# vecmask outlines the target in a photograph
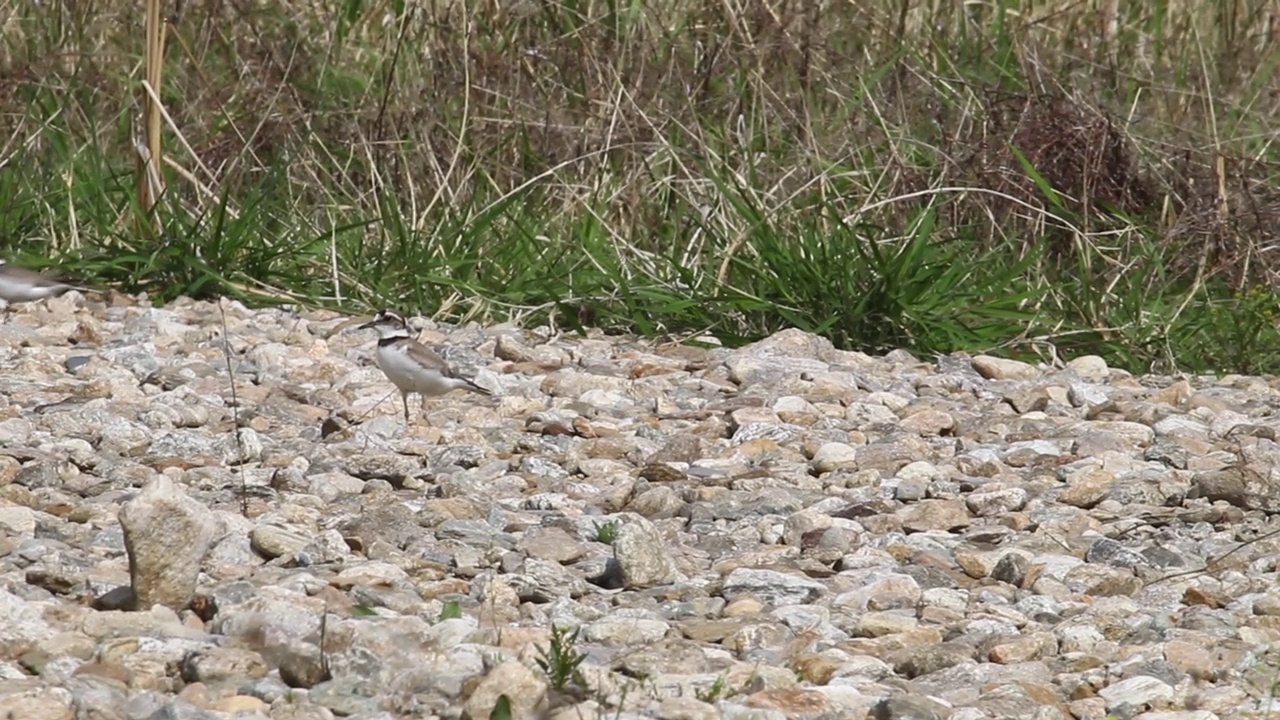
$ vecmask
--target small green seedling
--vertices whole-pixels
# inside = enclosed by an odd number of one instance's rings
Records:
[[[449,619],[462,618],[462,610],[459,601],[453,600],[445,603],[439,616],[437,622],[442,622]]]
[[[617,537],[620,526],[618,520],[612,520],[602,523],[596,523],[596,540],[604,544],[612,545]]]
[[[585,685],[578,668],[586,658],[586,654],[577,651],[576,644],[580,629],[575,629],[571,632],[566,628],[559,628],[552,624],[551,636],[547,649],[539,648],[537,663],[546,675],[552,688],[562,692],[571,682],[581,685]]]
[[[493,709],[489,715],[489,720],[511,720],[514,716],[509,697],[505,694],[501,694],[498,698]]]

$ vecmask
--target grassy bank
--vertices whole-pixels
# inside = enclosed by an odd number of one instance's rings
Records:
[[[28,265],[57,264],[66,274],[168,298],[181,294],[326,304],[358,312],[383,303],[453,321],[518,319],[676,335],[707,332],[736,343],[791,325],[827,334],[840,346],[875,351],[901,346],[923,354],[960,349],[1039,357],[1095,352],[1130,370],[1270,372],[1280,355],[1275,319],[1280,206],[1275,179],[1280,11],[1270,0],[1223,3],[882,0],[860,3],[789,0],[460,0],[436,2],[193,0],[170,6],[163,86],[166,193],[154,210],[158,233],[134,221],[143,52],[142,7],[118,0],[51,0],[0,5],[0,249]]]

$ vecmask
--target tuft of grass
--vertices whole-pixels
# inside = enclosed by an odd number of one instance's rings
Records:
[[[756,4],[702,0],[597,4],[551,0],[533,5],[281,2],[255,8],[203,0],[141,8],[118,0],[97,0],[91,13],[67,0],[12,6],[0,44],[0,249],[17,262],[168,301],[181,296],[329,307],[355,313],[386,305],[451,321],[520,322],[684,338],[711,334],[734,346],[789,326],[821,333],[843,348],[877,352],[900,346],[925,355],[962,350],[1035,358],[1095,353],[1125,369],[1266,372],[1280,357],[1272,311],[1280,268],[1279,97],[1271,92],[1280,62],[1270,0],[1239,0],[1230,14],[1206,3],[1059,5],[1033,0],[978,4],[906,2]]]
[[[708,688],[695,690],[696,699],[706,703],[714,704],[719,700],[726,695],[727,687],[727,675],[721,674],[716,679]]]

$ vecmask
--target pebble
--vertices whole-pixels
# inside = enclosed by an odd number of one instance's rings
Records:
[[[6,354],[0,471],[0,717],[246,718],[302,720],[489,717],[503,703],[518,717],[788,720],[792,718],[1213,720],[1263,711],[1256,688],[1270,687],[1280,605],[1274,466],[1280,388],[1267,378],[1130,376],[1089,355],[1055,368],[989,356],[952,355],[925,362],[897,350],[880,357],[839,350],[818,336],[788,329],[741,348],[660,345],[620,335],[553,336],[538,328],[423,325],[422,337],[498,393],[431,398],[405,427],[398,396],[371,360],[375,337],[333,311],[254,310],[224,302],[241,427],[234,428],[219,306],[183,299],[161,309],[122,301],[109,306],[74,293],[18,308],[0,330]],[[66,328],[89,322],[96,333],[69,347]]]

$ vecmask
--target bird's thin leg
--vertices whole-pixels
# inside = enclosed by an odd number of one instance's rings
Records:
[[[409,425],[410,420],[409,415],[409,411],[407,401],[408,393],[402,393],[402,399],[404,410],[404,416],[406,427]]]

